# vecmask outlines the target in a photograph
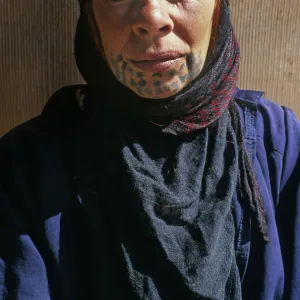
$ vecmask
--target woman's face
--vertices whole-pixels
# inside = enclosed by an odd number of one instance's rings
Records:
[[[216,0],[93,0],[92,3],[95,16],[101,37],[104,52],[111,69],[118,80],[141,97],[158,99],[168,97],[177,93],[196,77],[202,70],[208,50],[210,40],[213,14]]]

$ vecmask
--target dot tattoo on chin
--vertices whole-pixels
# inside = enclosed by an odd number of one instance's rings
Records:
[[[138,83],[132,78],[131,77],[130,83],[132,86],[137,87],[138,85]]]
[[[197,60],[194,53],[189,53],[186,58],[188,71],[188,76],[191,81],[197,77],[200,73],[203,67],[204,63],[201,57],[199,56],[198,55],[199,59],[197,62]]]
[[[178,72],[176,70],[172,70],[168,73],[170,77],[176,76],[174,75]]]
[[[162,74],[160,73],[154,73],[153,72],[152,77],[162,77]]]
[[[203,65],[202,60],[200,59],[196,59],[194,54],[192,53],[186,56],[186,63],[182,63],[177,69],[172,69],[168,72],[164,73],[155,72],[146,76],[144,72],[136,71],[123,59],[122,55],[114,55],[111,52],[110,59],[112,70],[116,77],[119,81],[133,90],[135,90],[137,94],[143,97],[154,95],[161,96],[165,93],[169,95],[170,91],[173,94],[177,93],[182,87],[188,83],[188,81],[193,80],[199,73]],[[149,80],[146,79],[150,76]]]
[[[187,66],[183,63],[180,67],[179,71],[181,71]]]
[[[182,83],[186,83],[189,77],[189,74],[184,74],[186,75],[180,75],[179,78],[181,82]]]
[[[121,83],[122,81],[125,85],[126,83],[126,71],[127,63],[123,61],[122,64],[122,74]]]
[[[142,79],[139,81],[139,86],[144,86],[142,87],[146,86],[147,83],[148,82]]]
[[[176,81],[171,84],[171,85],[173,88],[178,89],[179,88],[179,84],[178,81]]]
[[[133,69],[130,67],[128,67],[128,71],[129,71],[132,76],[133,74]]]
[[[170,91],[170,87],[168,86],[164,86],[163,89],[165,92],[169,92]]]
[[[119,55],[115,57],[111,52],[110,57],[110,61],[114,70],[115,75],[119,81],[124,82],[124,80],[126,80],[125,72],[127,65],[126,61],[125,63],[122,56],[120,55]]]
[[[155,91],[157,95],[161,95],[163,92],[164,91],[160,88],[157,88]]]

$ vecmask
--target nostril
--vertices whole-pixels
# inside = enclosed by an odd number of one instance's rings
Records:
[[[149,28],[146,28],[146,26],[141,26],[135,27],[135,33],[142,37],[154,36],[158,34],[160,35],[163,34],[163,35],[168,34],[171,30],[172,32],[172,26],[166,25],[162,26],[149,26]]]
[[[162,32],[168,32],[169,30],[169,26],[164,26],[160,28],[159,31]]]
[[[148,33],[147,30],[146,30],[143,28],[139,28],[140,35],[146,35]]]

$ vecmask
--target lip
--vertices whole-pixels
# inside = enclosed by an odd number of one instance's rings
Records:
[[[148,72],[162,72],[167,71],[178,64],[181,60],[182,60],[183,56],[172,57],[155,59],[143,60],[139,60],[137,61],[131,60],[131,62],[137,69]]]
[[[184,54],[177,51],[166,51],[164,52],[159,52],[153,53],[155,52],[149,53],[149,52],[142,55],[134,59],[131,60],[135,61],[154,60],[163,60],[170,59],[168,60],[179,58],[183,56],[184,56]]]

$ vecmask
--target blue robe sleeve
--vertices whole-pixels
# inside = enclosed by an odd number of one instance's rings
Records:
[[[284,268],[284,280],[285,284],[284,291],[285,299],[300,299],[300,124],[297,118],[290,109],[283,107],[285,127],[285,148],[283,154],[282,169],[280,185],[280,191],[278,204],[276,207],[276,219],[280,243]]]
[[[0,299],[20,299],[24,300],[35,299],[49,299],[47,276],[45,265],[38,250],[31,239],[22,226],[22,221],[18,215],[14,210],[11,203],[0,185]]]

